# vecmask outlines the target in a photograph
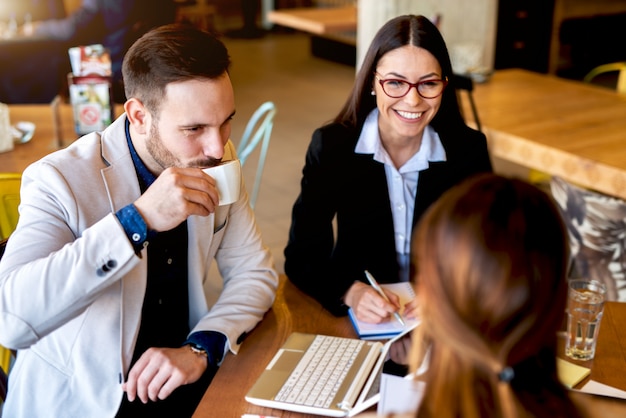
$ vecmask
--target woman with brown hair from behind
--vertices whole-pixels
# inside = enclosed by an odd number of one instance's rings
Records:
[[[413,242],[416,287],[422,324],[413,337],[412,365],[417,365],[429,352],[429,359],[424,396],[417,417],[462,418],[504,417],[509,418],[542,417],[582,417],[587,416],[572,400],[556,374],[557,334],[563,320],[567,292],[566,269],[568,255],[565,230],[559,212],[548,195],[526,182],[494,175],[480,175],[449,191],[429,210],[420,224]]]
[[[412,335],[411,370],[428,368],[416,378],[425,382],[424,393],[416,414],[402,415],[423,418],[502,418],[556,417],[583,418],[588,416],[581,402],[574,402],[557,377],[557,333],[563,321],[567,290],[566,271],[567,251],[565,230],[558,211],[548,195],[526,182],[491,174],[474,176],[448,191],[432,205],[420,221],[413,240],[413,269],[421,324]]]

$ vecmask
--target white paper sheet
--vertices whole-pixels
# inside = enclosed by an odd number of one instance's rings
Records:
[[[626,399],[626,391],[621,390],[598,382],[591,380],[580,389],[580,392],[599,395],[608,396],[617,398]]]
[[[377,411],[378,415],[396,413],[404,413],[416,411],[422,399],[425,385],[424,382],[383,373],[381,377],[380,390],[380,400],[378,404]]]

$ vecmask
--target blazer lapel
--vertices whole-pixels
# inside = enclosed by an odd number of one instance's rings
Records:
[[[102,138],[102,158],[109,165],[101,170],[102,178],[105,184],[112,213],[133,202],[141,195],[138,180],[126,141],[121,141],[119,137],[125,138],[124,124],[125,118],[121,117],[112,125],[110,130],[104,132]],[[140,262],[121,282],[120,290],[121,314],[121,329],[120,333],[122,354],[124,370],[127,370],[132,359],[134,342],[139,331],[139,325],[141,320],[142,304],[145,293],[147,277],[147,257],[142,257]],[[141,251],[145,253],[145,249]]]
[[[444,161],[442,162],[429,162],[429,168],[420,172],[418,182],[417,193],[415,203],[413,221],[413,227],[418,222],[422,215],[434,201],[438,199],[442,193],[455,183],[449,169],[449,164]]]

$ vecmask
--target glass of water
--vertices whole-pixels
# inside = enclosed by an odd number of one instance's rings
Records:
[[[595,353],[600,324],[603,313],[606,291],[605,285],[597,281],[580,279],[569,281],[569,285],[567,307],[567,329],[565,355],[573,359],[585,361],[593,359]]]

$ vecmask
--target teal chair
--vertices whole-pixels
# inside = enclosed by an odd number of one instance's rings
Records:
[[[242,166],[243,167],[256,148],[260,145],[259,155],[254,183],[251,194],[250,204],[253,209],[258,196],[261,179],[270,142],[276,108],[274,102],[268,101],[259,106],[250,119],[247,124],[241,139],[237,147],[237,154]]]

